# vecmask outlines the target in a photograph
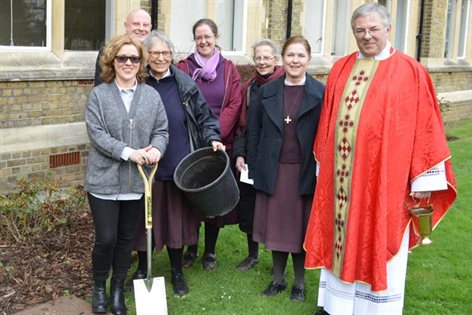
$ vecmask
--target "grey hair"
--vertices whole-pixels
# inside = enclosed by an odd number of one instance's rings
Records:
[[[273,41],[269,39],[259,39],[254,43],[252,47],[253,51],[253,55],[255,55],[255,49],[261,46],[267,46],[271,47],[272,51],[272,53],[276,59],[277,60],[279,59],[280,53],[280,48],[278,44]]]
[[[171,52],[172,54],[172,59],[173,59],[175,55],[175,51],[173,43],[163,32],[159,32],[155,30],[153,30],[149,35],[143,42],[143,43],[145,47],[149,52],[149,50],[154,44],[158,42],[162,42],[166,44]]]
[[[379,4],[374,2],[370,2],[372,3],[367,3],[359,7],[353,12],[351,20],[351,28],[354,29],[354,24],[355,20],[359,17],[363,17],[371,13],[377,13],[384,21],[384,26],[388,27],[389,25],[390,27],[390,16],[385,6]]]

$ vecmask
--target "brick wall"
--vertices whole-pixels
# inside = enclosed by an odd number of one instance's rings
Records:
[[[435,70],[431,70],[430,74],[437,93],[453,91],[468,90],[472,89],[472,72],[468,71],[453,71],[443,70],[439,71]]]
[[[438,58],[442,58],[444,53],[445,28],[444,26],[446,22],[447,1],[443,0],[424,0],[424,10],[423,33],[421,53],[421,57]]]
[[[71,123],[83,121],[86,99],[93,84],[93,80],[78,80],[74,81],[41,81],[19,82],[0,82],[0,128],[12,128],[43,125]]]
[[[446,122],[455,121],[463,119],[469,119],[471,118],[472,108],[472,101],[470,100],[468,101],[456,102],[451,104],[449,108],[445,110],[442,114],[443,120]]]
[[[93,85],[93,80],[76,80],[58,81],[0,82],[0,133],[2,137],[2,144],[7,130],[14,130],[20,134],[27,129],[34,132],[35,128],[48,128],[49,126],[62,125],[67,129],[67,124],[83,122],[87,98]],[[55,178],[63,180],[66,184],[71,185],[83,182],[83,175],[85,168],[85,159],[88,153],[88,144],[75,145],[55,146],[44,148],[33,148],[35,143],[31,143],[31,147],[27,144],[22,147],[11,152],[6,152],[5,148],[0,148],[0,193],[5,193],[12,190],[15,186],[17,179],[44,176],[50,171]],[[74,165],[62,166],[55,168],[50,167],[50,156],[78,151],[79,163]],[[54,139],[44,139],[46,143],[50,142],[54,143]]]
[[[287,12],[287,0],[275,0],[271,1],[268,1],[268,20],[269,18],[267,37],[278,43],[282,47],[286,37]]]
[[[82,145],[66,146],[21,151],[23,152],[5,153],[0,154],[0,193],[4,194],[13,191],[16,185],[17,180],[21,178],[33,178],[46,176],[50,172],[55,179],[60,179],[62,183],[68,186],[72,186],[78,184],[83,184],[86,158],[88,156],[89,146],[87,143]],[[51,168],[49,162],[51,156],[70,152],[78,152],[80,159],[80,163],[72,165]]]

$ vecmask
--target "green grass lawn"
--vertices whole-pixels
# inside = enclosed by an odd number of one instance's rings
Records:
[[[433,243],[430,247],[417,248],[409,255],[404,314],[472,314],[472,270],[471,266],[472,248],[472,213],[470,209],[472,202],[472,119],[455,123],[447,126],[447,134],[459,138],[449,143],[459,192],[456,203],[432,234]],[[306,274],[306,299],[304,303],[289,301],[290,288],[294,277],[290,258],[287,268],[287,281],[289,286],[286,291],[273,298],[264,298],[260,295],[271,280],[271,253],[260,248],[260,262],[254,269],[243,273],[234,268],[246,254],[246,238],[235,225],[221,230],[217,246],[218,261],[219,265],[216,271],[208,272],[202,269],[200,257],[192,268],[184,270],[190,290],[190,294],[182,298],[174,297],[170,281],[170,270],[167,254],[162,252],[153,256],[153,273],[155,277],[164,276],[166,283],[168,310],[171,315],[200,314],[269,314],[273,315],[298,314],[313,314],[316,308],[316,301],[319,270],[308,270]],[[134,297],[130,292],[127,297],[128,308],[133,309]],[[200,252],[203,246],[201,241]]]

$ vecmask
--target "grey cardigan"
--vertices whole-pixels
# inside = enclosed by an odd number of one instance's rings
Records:
[[[164,154],[168,141],[168,122],[163,103],[158,93],[151,87],[144,83],[138,84],[128,114],[125,108],[118,88],[115,83],[109,84],[103,83],[93,89],[88,99],[85,117],[88,135],[91,143],[91,147],[88,158],[85,179],[85,190],[92,193],[103,194],[134,193],[144,193],[143,183],[134,162],[121,160],[122,150],[127,146],[133,149],[144,148],[150,144]]]

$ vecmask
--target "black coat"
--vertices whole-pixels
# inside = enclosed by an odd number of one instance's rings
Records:
[[[259,90],[257,100],[249,109],[249,118],[247,130],[248,135],[247,152],[247,158],[249,169],[249,177],[254,179],[254,188],[272,194],[275,186],[280,153],[282,145],[284,94],[284,75],[276,80],[264,84]],[[324,93],[324,85],[307,74],[302,103],[298,114],[296,130],[301,149],[300,170],[298,186],[299,195],[308,195],[314,193],[316,174],[316,165],[312,151],[318,125]]]
[[[189,132],[189,136],[191,140],[192,151],[204,147],[211,146],[212,141],[217,141],[222,142],[220,135],[220,124],[217,118],[210,108],[201,92],[193,80],[189,76],[174,65],[170,64],[170,68],[175,77],[182,102],[185,107],[187,120],[187,127]]]

